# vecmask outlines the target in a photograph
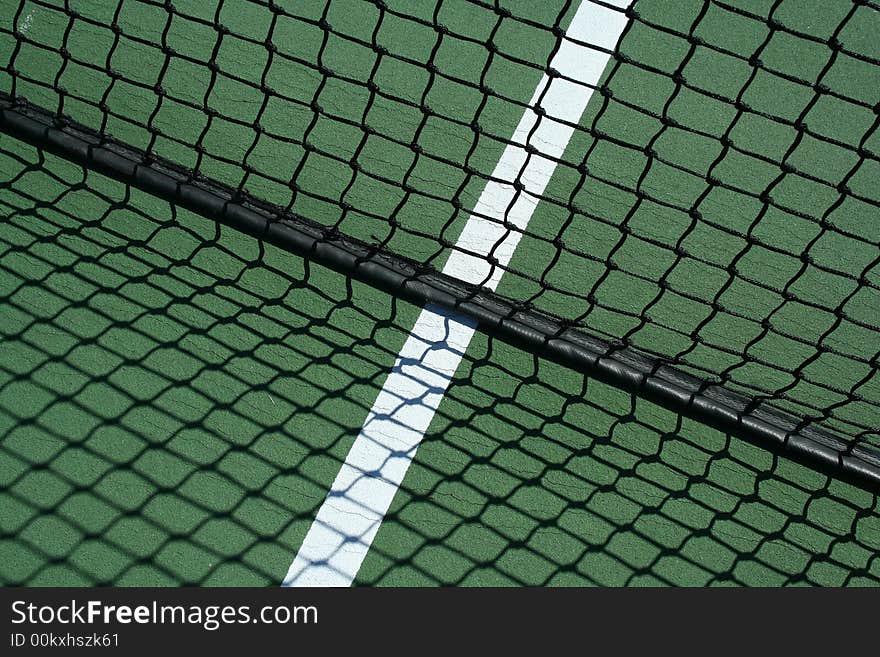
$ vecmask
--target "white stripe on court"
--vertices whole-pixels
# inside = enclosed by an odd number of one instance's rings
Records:
[[[283,581],[283,586],[348,586],[353,582],[393,499],[474,334],[474,321],[430,305],[422,310],[366,420]],[[568,79],[542,77],[530,101],[530,108],[539,102],[547,114],[543,119],[527,108],[477,203],[442,272],[462,280],[495,289],[548,182],[569,141],[575,128],[558,120],[577,125],[592,95],[593,87],[599,82],[610,55],[564,39],[550,65]],[[623,12],[582,1],[566,33],[567,37],[613,51],[627,22]],[[541,153],[528,157],[524,147],[527,142]],[[604,0],[625,9],[631,0]],[[518,178],[525,189],[517,195],[512,183]],[[501,266],[492,267],[486,257],[491,254]]]

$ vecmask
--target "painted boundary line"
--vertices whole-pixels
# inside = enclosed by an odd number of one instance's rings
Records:
[[[351,585],[468,346],[476,327],[474,321],[432,305],[423,308],[368,416],[283,581],[283,586],[347,586]],[[542,76],[529,104],[531,108],[539,102],[546,114],[543,119],[527,108],[466,224],[442,273],[495,290],[535,209],[573,133],[583,113],[611,55],[603,51],[614,51],[627,21],[624,12],[582,0],[565,36],[604,49],[598,50],[564,39],[550,65],[565,78]],[[613,0],[608,3],[625,10],[631,0]],[[528,156],[525,145],[531,145],[539,152]],[[518,193],[512,183],[518,179],[524,189]],[[492,266],[487,257],[492,255],[500,266]]]

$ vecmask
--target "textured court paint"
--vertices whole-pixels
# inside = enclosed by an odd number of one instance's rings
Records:
[[[381,392],[283,582],[284,586],[347,586],[352,583],[469,344],[475,328],[471,321],[427,308],[422,311]],[[447,275],[495,289],[519,241],[517,230],[524,230],[572,134],[585,109],[626,24],[624,13],[583,1],[565,33],[576,41],[564,40],[549,64],[565,78],[542,77],[528,105],[543,107],[547,115],[541,119],[530,109],[526,111],[497,165],[443,270]],[[487,256],[494,256],[499,266],[489,269]],[[540,154],[527,155],[526,146],[536,148]],[[574,41],[600,46],[600,51]],[[522,193],[514,189],[516,182],[522,183]]]
[[[514,299],[533,299],[536,307],[585,326],[610,340],[625,335],[631,345],[676,358],[694,373],[727,371],[730,387],[753,385],[782,389],[794,382],[790,372],[807,361],[809,347],[819,340],[862,363],[825,353],[805,367],[782,406],[798,414],[805,410],[798,400],[823,406],[843,397],[815,384],[848,390],[873,370],[865,363],[877,357],[877,347],[870,331],[852,321],[836,322],[834,310],[863,274],[876,281],[878,269],[866,270],[876,256],[880,235],[870,204],[850,198],[827,215],[831,230],[824,231],[817,220],[841,195],[800,175],[785,175],[773,192],[774,205],[768,207],[753,197],[781,173],[761,158],[778,158],[796,143],[796,131],[771,117],[793,120],[809,107],[805,122],[820,135],[855,146],[875,119],[872,110],[818,96],[808,85],[790,83],[784,76],[815,80],[830,59],[828,48],[782,31],[770,32],[765,24],[714,4],[642,0],[634,7],[643,21],[634,21],[621,43],[620,53],[635,63],[618,65],[605,83],[614,100],[596,98],[589,106],[544,196],[580,208],[577,212],[541,203],[497,292]],[[788,160],[826,183],[837,184],[855,164],[856,154],[815,138],[804,138]],[[840,56],[822,79],[837,93],[869,103],[880,102],[880,67],[860,66]],[[801,3],[788,1],[773,16],[828,36],[851,3],[830,3],[828,11],[813,19]],[[848,403],[827,425],[845,435],[860,433],[848,419],[871,428],[880,422],[876,408]],[[869,41],[878,12],[858,10],[844,32],[851,49]],[[844,305],[847,314],[859,321],[880,314],[879,296],[866,288]],[[865,174],[875,165],[867,160],[852,181],[855,193],[880,202],[880,192]],[[756,72],[741,59],[758,51],[766,68]],[[753,110],[738,115],[730,100],[740,94]],[[680,66],[689,87],[677,88],[669,77]],[[692,49],[682,36],[693,32],[708,43]],[[724,151],[719,140],[726,130],[739,150]],[[879,388],[872,382],[860,389],[867,398],[876,400]],[[659,201],[640,200],[614,186],[622,185]],[[815,263],[799,275],[800,259],[808,251]],[[694,222],[684,207],[698,210],[703,221]],[[735,263],[741,275],[733,278],[724,268]],[[799,300],[786,299],[779,291],[787,286]],[[656,62],[658,71],[646,71],[641,62]],[[774,329],[765,333],[759,320],[767,319]],[[664,124],[663,115],[681,124],[679,128]],[[843,239],[847,231],[860,236],[860,241]],[[595,139],[592,128],[611,139]],[[584,164],[590,173],[584,177],[577,167]],[[719,183],[707,180],[709,167]],[[737,360],[744,351],[754,360]],[[652,151],[669,164],[652,159]],[[712,313],[712,303],[724,308]]]
[[[556,160],[561,158],[604,70],[627,21],[625,14],[620,11],[587,2],[581,4],[565,34],[576,41],[563,40],[550,65],[564,77],[552,79],[544,74],[528,104],[545,109],[546,117],[539,121],[538,114],[532,111],[525,112],[464,228],[443,270],[444,274],[495,290],[520,240],[556,167]],[[625,9],[631,2],[619,0],[611,3]],[[528,144],[538,151],[529,155],[525,148]],[[597,46],[603,50],[592,49],[574,41]],[[514,183],[521,183],[522,191],[515,190]],[[497,262],[491,263],[487,255]]]
[[[880,499],[754,446],[550,362],[535,360],[530,354],[477,332],[455,382],[449,390],[358,575],[358,586],[685,586],[878,585],[880,577]]]
[[[30,29],[33,25],[34,11],[31,11],[26,14],[24,18],[21,22],[19,26],[19,30],[22,34],[26,34]]]
[[[253,241],[228,233],[214,245],[193,241],[214,239],[213,225],[186,212],[171,213],[136,191],[130,204],[117,184],[92,174],[80,189],[81,172],[52,158],[44,166],[28,156],[26,165],[3,157],[0,196],[0,579],[5,584],[79,585],[274,584],[282,579],[420,310],[316,267],[305,277],[299,260],[269,248],[262,257]],[[477,333],[358,575],[356,584],[873,584],[880,583],[880,513],[876,497],[637,400],[569,373]],[[688,218],[656,207],[642,207],[614,260],[622,269],[601,283],[599,296],[636,314],[657,289],[630,273],[662,274],[665,254],[646,238],[673,246]],[[729,229],[746,231],[758,208],[730,190],[715,190],[700,209],[717,224],[690,233],[682,246],[723,265],[742,247]],[[616,242],[627,199],[591,177],[574,200],[605,220],[573,223],[565,244],[603,259]],[[770,67],[797,77],[817,76],[828,50],[779,29],[760,58]],[[748,56],[767,30],[712,3],[697,30],[700,37]],[[660,113],[672,92],[669,78],[624,65],[612,81],[615,97]],[[684,73],[689,81],[714,93],[736,93],[750,70],[700,47]],[[682,38],[636,24],[623,42],[629,55],[672,71],[688,48]],[[680,93],[668,113],[684,124],[720,135],[732,113],[724,102],[696,93]],[[785,24],[825,39],[848,4],[784,1],[774,15]],[[824,80],[835,92],[877,102],[878,72],[841,56]],[[758,224],[753,235],[801,253],[817,226],[777,211]],[[733,135],[741,145],[777,157],[789,144],[788,132],[757,115],[746,115]],[[762,72],[744,95],[757,110],[788,115],[804,94]],[[851,144],[871,117],[843,113],[826,97],[806,119],[812,128]],[[655,119],[611,103],[598,127],[639,146],[658,130]],[[213,40],[184,16],[196,10],[212,21],[212,8],[178,6],[167,45],[189,55],[210,50]],[[639,14],[680,34],[688,32],[702,3],[639,0]],[[684,131],[666,129],[656,149],[684,165],[703,165],[715,152]],[[602,272],[596,263],[564,257],[545,278],[554,285],[593,285]],[[462,158],[473,133],[443,124],[420,141],[446,158]],[[633,179],[640,165],[626,149],[607,148],[592,159],[595,174]],[[846,169],[845,154],[806,143],[798,150],[799,166],[829,175]],[[524,236],[511,267],[541,278],[551,244]],[[162,7],[131,2],[122,6],[122,29],[162,30]],[[480,8],[465,1],[439,17],[451,28],[485,40]],[[779,325],[806,339],[822,333],[825,315],[786,306]],[[363,89],[336,86],[321,96],[325,108],[359,120]],[[107,36],[80,22],[70,37],[77,53],[103,65]],[[442,64],[476,81],[482,60],[457,41],[446,40]],[[380,131],[405,137],[413,119],[401,108],[376,103],[369,117]],[[829,218],[837,227],[877,235],[869,206],[847,203]],[[741,324],[722,314],[702,331],[707,341],[740,347],[750,337]],[[433,107],[469,121],[474,105],[438,79],[430,98]],[[791,259],[762,250],[747,263],[754,275],[784,284]],[[668,294],[651,315],[682,327],[700,318],[698,307]],[[221,19],[261,40],[259,5],[230,2]],[[153,99],[142,90],[117,87],[108,104],[146,121]],[[828,240],[813,247],[813,256],[855,273],[865,258]],[[740,157],[717,172],[736,187],[756,184],[766,165]],[[352,16],[330,16],[335,28],[368,36],[374,21],[358,11],[371,3],[332,3]],[[259,102],[224,78],[210,103],[245,111]],[[529,229],[551,240],[566,217],[556,207],[540,205]],[[675,284],[710,299],[712,280],[691,259]],[[546,61],[533,33],[516,33],[499,46],[535,62]],[[163,53],[128,49],[113,65],[150,74]],[[67,88],[101,96],[103,90],[84,69],[68,66],[61,80]],[[169,105],[157,119],[164,129],[201,130],[194,115]],[[537,76],[499,76],[490,83],[517,98],[529,97]],[[49,43],[67,27],[41,8],[29,33]],[[871,334],[840,326],[830,341],[868,351],[877,343]],[[566,200],[580,176],[560,165],[545,194]],[[766,290],[735,288],[721,300],[738,308],[767,303]],[[326,145],[358,141],[323,117],[311,136]],[[871,22],[858,20],[841,35],[844,45],[876,44]],[[489,105],[480,122],[514,131],[520,114]],[[398,153],[378,147],[365,155],[368,166],[392,176]],[[418,180],[440,191],[456,185],[453,171],[418,169]],[[787,195],[810,215],[828,201],[805,185]],[[389,20],[381,33],[388,43],[432,46]],[[534,294],[534,284],[507,272],[497,289],[514,297]],[[250,163],[271,168],[295,154],[263,144]],[[618,333],[632,327],[627,317],[600,311],[590,326]],[[307,166],[332,196],[342,173],[324,163]],[[311,77],[286,70],[274,71],[272,84],[308,90]],[[247,136],[217,121],[212,134],[233,151]],[[686,191],[673,175],[657,171],[641,188]],[[431,233],[433,207],[417,206],[402,219]],[[488,173],[502,152],[480,143],[473,164]],[[562,295],[541,297],[545,308],[562,314],[581,311]],[[576,164],[592,140],[578,130],[564,159]],[[276,34],[281,48],[311,43],[306,29]],[[221,69],[248,76],[254,58],[223,58]],[[190,87],[199,74],[175,60],[173,83]],[[377,227],[353,213],[345,227],[368,239]],[[356,185],[354,203],[382,200],[388,191]],[[552,4],[524,2],[514,9],[547,26],[551,20],[531,14]],[[155,373],[174,379],[175,391],[153,398]],[[397,233],[392,245],[420,257],[426,250]],[[861,194],[876,194],[876,179],[863,174],[853,185]],[[676,336],[654,330],[642,337],[676,349]],[[163,140],[162,153],[179,160],[193,153]],[[30,51],[24,65],[33,76],[47,60]],[[761,351],[782,358],[792,346],[782,341]],[[811,290],[833,289],[833,277],[820,275]],[[285,105],[266,115],[267,123],[293,114]],[[44,174],[65,169],[70,188]],[[348,61],[329,44],[335,70]],[[102,193],[120,203],[106,216]],[[315,204],[297,209],[324,220]],[[65,109],[90,121],[73,100]],[[585,111],[584,125],[594,118],[596,101]],[[92,298],[112,315],[95,314]],[[416,83],[405,74],[387,82]],[[252,179],[256,192],[275,193]],[[102,12],[99,2],[79,11]],[[445,233],[454,242],[460,225]]]
[[[15,182],[0,185],[0,529],[0,583],[39,585],[275,585],[286,571],[379,389],[388,368],[419,310],[325,268],[316,267],[234,231],[220,230],[212,222],[133,190],[126,204],[111,201],[126,197],[122,185],[51,156],[41,162],[29,146],[9,139],[0,146],[0,169]]]
[[[28,147],[10,142],[1,172],[14,183],[3,186],[4,248],[0,282],[7,291],[2,354],[10,358],[2,377],[26,377],[0,390],[3,531],[18,532],[14,540],[0,541],[0,582],[41,584],[198,584],[258,585],[281,580],[420,310],[319,267],[305,268],[300,260],[227,231],[215,244],[212,224],[186,212],[170,213],[168,207],[136,191],[130,202],[109,209],[99,196],[124,197],[117,184],[94,174],[78,189],[79,170],[50,156],[42,167]],[[364,86],[335,87],[330,79],[320,98],[331,111],[310,135],[329,148],[344,133],[328,119],[362,105]],[[529,61],[546,62],[548,31],[511,22],[500,34],[506,49]],[[94,5],[89,22],[68,35],[78,54],[104,62],[110,14]],[[176,12],[168,44],[200,60],[210,53],[207,36],[196,43],[191,37],[202,28],[188,16],[203,11],[195,6]],[[335,3],[330,17],[336,27],[368,39],[377,14],[371,4]],[[51,359],[59,386],[82,357],[96,365],[95,382],[79,391],[43,389],[43,361]],[[165,18],[151,6],[130,2],[119,17],[125,33],[152,37]],[[413,124],[407,106],[376,99],[369,118],[404,139]],[[485,37],[497,15],[462,2],[448,18],[477,40]],[[448,123],[425,128],[420,142],[447,158],[461,157],[461,138]],[[149,76],[163,60],[160,52],[134,46],[115,53],[114,66]],[[256,5],[238,3],[222,20],[258,40],[267,15]],[[473,113],[480,100],[439,79],[431,89],[448,112]],[[310,58],[315,33],[290,20],[276,35],[282,47]],[[200,118],[177,107],[156,119],[163,129],[185,137],[201,132]],[[385,21],[382,40],[392,53],[430,42],[414,39],[410,23]],[[522,66],[519,74],[500,77],[492,84],[510,97],[527,98],[540,75]],[[202,82],[197,65],[177,60],[166,81],[174,88],[190,90]],[[237,110],[257,106],[241,99],[241,87],[220,76],[212,101]],[[277,73],[271,79],[292,94],[314,88],[306,66]],[[489,122],[514,129],[522,109],[511,103],[490,103],[482,115]],[[312,159],[305,167],[331,195],[347,172]],[[150,96],[128,88],[108,99],[111,106],[135,117]],[[393,177],[399,164],[393,152],[376,148],[361,158],[376,172]],[[94,294],[115,298],[113,318],[67,308]],[[57,47],[67,25],[54,11],[39,22],[41,42]],[[251,160],[272,166],[297,158],[288,148],[263,143]],[[503,150],[497,143],[480,143],[470,161],[483,172],[491,169]],[[355,74],[343,40],[334,40],[325,53],[338,72]],[[242,133],[218,121],[212,131],[231,153],[241,153]],[[54,80],[57,62],[30,52],[27,74]],[[158,375],[179,382],[173,391],[153,399],[143,383]],[[67,67],[63,79],[88,95],[96,90],[81,68]],[[563,2],[547,2],[526,11],[539,24],[549,24]],[[352,189],[351,200],[386,199],[390,190],[364,187],[362,177]],[[221,55],[223,70],[247,76],[254,59]],[[188,162],[193,152],[161,138],[156,148],[175,161]],[[417,176],[435,187],[444,187],[453,171],[418,168]],[[33,492],[35,484],[64,491],[71,481],[87,488],[60,494],[49,504]],[[108,129],[137,144],[144,136],[123,120],[112,119]],[[130,247],[146,264],[118,253],[120,231],[132,241],[151,239]],[[125,358],[107,391],[99,364]],[[436,221],[436,208],[419,206],[408,221]],[[327,219],[324,208],[299,201],[297,207],[315,220]],[[32,306],[58,310],[62,324],[32,315]],[[66,268],[51,274],[36,253],[46,251]],[[105,352],[103,332],[132,351]],[[357,219],[352,227],[368,240],[378,229]],[[71,351],[77,337],[101,336],[102,345],[83,345]],[[212,175],[229,176],[229,169],[210,159],[205,162]],[[276,191],[252,179],[253,192],[271,199]],[[38,102],[53,103],[32,85],[21,90]],[[459,52],[450,41],[438,53],[449,61]],[[417,243],[394,242],[411,254],[425,253]],[[72,101],[66,110],[88,122],[82,106]],[[149,331],[127,325],[142,312]],[[53,291],[56,280],[70,288],[60,300]],[[478,63],[467,58],[465,77],[479,72]],[[394,78],[393,59],[378,68]],[[291,107],[283,107],[284,127],[290,129]],[[85,276],[93,258],[101,276]],[[241,496],[228,506],[230,484]],[[278,287],[277,270],[285,270],[286,286]],[[112,291],[127,278],[122,300]],[[98,479],[88,470],[95,465],[107,473]],[[69,332],[71,314],[77,313],[76,334]],[[280,114],[271,107],[265,118],[270,124]],[[420,78],[409,75],[396,78],[405,85]],[[34,476],[27,464],[44,466],[52,463]],[[192,363],[203,363],[203,370],[193,377]],[[28,339],[41,340],[35,353]],[[506,70],[501,58],[493,69]]]
[[[837,482],[771,453],[544,362],[477,333],[453,388],[448,392],[356,579],[360,585],[813,585],[875,584],[880,576],[880,507],[877,496]],[[724,265],[745,246],[735,231],[746,231],[760,209],[751,199],[727,189],[715,189],[700,207],[715,224],[686,232],[687,216],[647,203],[626,223],[631,232],[623,237],[618,229],[633,202],[600,179],[637,181],[645,160],[630,148],[601,143],[590,159],[593,173],[582,185],[576,166],[595,140],[585,131],[577,131],[545,194],[552,199],[572,199],[599,218],[575,216],[564,235],[566,246],[596,256],[597,261],[562,256],[549,271],[542,270],[553,254],[552,240],[570,217],[560,208],[541,203],[529,225],[534,236],[525,236],[497,290],[516,299],[537,293],[539,279],[563,289],[587,290],[599,281],[597,296],[625,312],[593,311],[589,326],[618,336],[633,328],[643,307],[657,294],[656,281],[670,262],[651,240],[672,247],[680,237],[688,250]],[[668,77],[623,65],[611,81],[614,97],[719,136],[733,116],[729,105],[705,94],[683,92],[673,99]],[[663,129],[658,119],[610,102],[596,127],[639,148],[659,133],[656,150],[684,166],[707,166],[718,153],[707,139],[690,137],[684,130]],[[713,93],[734,94],[749,81],[749,67],[699,48],[684,72],[690,82]],[[696,33],[746,56],[767,36],[766,28],[712,5]],[[762,57],[768,66],[787,75],[816,76],[829,53],[821,48],[777,31]],[[671,72],[688,52],[681,38],[636,24],[621,44],[621,52]],[[815,224],[792,214],[772,210],[755,228],[752,235],[799,254],[817,231]],[[742,117],[733,133],[740,145],[772,157],[784,152],[794,135],[762,117],[750,113]],[[774,93],[782,79],[763,72],[744,94],[756,109],[794,117],[809,97]],[[646,18],[681,35],[691,30],[700,4],[641,0],[636,9]],[[877,74],[840,58],[826,78],[841,93],[876,102]],[[833,114],[820,104],[808,117],[826,134],[854,143],[873,116]],[[789,305],[774,318],[791,336],[816,337],[827,324],[827,314]],[[676,293],[664,295],[651,314],[671,326],[691,327],[704,316],[695,305]],[[754,158],[726,158],[716,173],[733,186],[751,189],[767,174],[765,165]],[[740,347],[755,335],[745,323],[721,313],[702,332],[708,343]],[[746,259],[753,274],[784,286],[792,269],[787,255],[760,248]],[[693,296],[706,297],[716,278],[689,259],[678,266],[670,280]],[[683,203],[694,190],[670,170],[643,180],[642,189]],[[831,215],[835,226],[877,235],[868,206],[852,203]],[[839,150],[796,151],[805,169],[845,172],[849,163]],[[752,303],[766,308],[772,297],[764,288],[741,286],[728,289],[721,299],[745,313]],[[828,196],[814,186],[798,185],[784,200],[810,214],[828,205]],[[843,324],[830,339],[870,358],[877,340]],[[857,275],[867,254],[851,258],[829,242],[812,247],[827,262]],[[583,309],[565,294],[541,296],[541,307],[564,316],[576,316]],[[673,332],[654,329],[639,334],[649,345],[675,351],[685,346]],[[792,356],[792,343],[776,338],[755,346],[762,356],[783,359]],[[818,13],[808,22],[817,33],[829,34],[836,16]],[[723,368],[728,359],[708,348],[693,355]],[[581,125],[591,126],[601,105],[598,98],[587,109]],[[619,269],[603,280],[604,260],[611,252]],[[868,40],[870,21],[858,21],[849,30]],[[796,1],[782,6],[787,22],[803,10]],[[876,195],[878,189],[862,183],[859,193]],[[534,281],[513,274],[525,270]],[[820,277],[833,287],[834,276]],[[813,296],[825,287],[816,281]]]
[[[439,308],[426,307],[420,314],[361,430],[314,521],[284,580],[285,586],[349,586],[354,579],[393,498],[474,333],[475,325],[471,320],[455,317]]]
[[[852,322],[836,306],[868,270],[877,251],[874,210],[877,200],[875,159],[861,161],[853,149],[875,118],[879,69],[845,54],[850,50],[876,58],[876,7],[836,0],[817,16],[811,5],[791,0],[747,8],[711,3],[640,0],[601,101],[592,102],[545,197],[520,246],[498,291],[609,337],[617,338],[706,372],[725,372],[732,384],[788,391],[787,409],[828,408],[872,371],[871,329],[863,326],[877,316],[876,287],[864,286],[845,305]],[[186,4],[171,11],[156,2],[90,3],[72,23],[61,6],[40,5],[37,21],[17,46],[14,36],[1,28],[0,64],[13,55],[20,82],[15,93],[48,107],[59,103],[51,84],[64,88],[64,112],[93,125],[99,102],[109,107],[105,130],[129,143],[154,146],[157,153],[203,172],[309,218],[398,253],[441,267],[517,123],[523,101],[532,94],[555,39],[549,25],[566,26],[558,14],[571,2],[515,2],[506,18],[489,3],[445,0],[432,6],[409,2],[387,11],[369,2],[295,3],[286,7],[272,36],[279,54],[270,65],[264,44],[273,14],[261,3]],[[828,428],[851,435],[878,424],[877,386],[860,386],[872,404],[843,403]],[[778,179],[769,208],[755,196],[783,172],[773,161],[793,147],[789,164],[826,184],[792,173]],[[858,161],[860,170],[847,184],[854,194],[832,211],[838,185]],[[837,57],[823,43],[849,13]],[[809,362],[804,349],[821,339],[832,348]],[[798,140],[792,123],[801,113],[813,136]],[[12,75],[0,65],[0,89],[10,91]],[[260,75],[285,101],[260,91]],[[108,66],[120,74],[117,82],[97,72]],[[206,75],[206,61],[217,59],[217,76]],[[222,39],[213,26],[216,18],[230,29]],[[736,148],[723,149],[719,139],[726,131]],[[333,34],[323,34],[320,18],[324,10]],[[75,64],[56,54],[62,49],[87,65]],[[798,274],[804,250],[814,263]],[[221,115],[207,121],[205,103]],[[490,36],[498,49],[492,55],[484,45]],[[423,64],[431,58],[438,71],[433,76]],[[17,20],[33,7],[22,0]],[[737,112],[737,98],[755,111]],[[878,132],[865,145],[875,153]],[[735,360],[746,349],[753,360]],[[286,174],[298,170],[295,186]]]

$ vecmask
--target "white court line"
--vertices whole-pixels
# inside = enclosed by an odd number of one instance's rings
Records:
[[[283,581],[283,586],[349,586],[354,579],[474,333],[474,321],[430,305],[421,312],[363,426]],[[487,183],[442,272],[456,278],[495,289],[515,249],[556,166],[552,158],[561,158],[575,128],[552,119],[559,119],[577,125],[593,93],[589,85],[597,85],[610,55],[564,39],[550,65],[570,80],[543,76],[531,98],[530,107],[540,102],[547,115],[543,119],[527,108],[493,172],[493,179]],[[571,38],[613,51],[627,22],[623,12],[582,1],[566,33]],[[519,177],[525,189],[518,195],[511,183]],[[540,152],[527,159],[526,140]],[[625,9],[632,0],[604,0]],[[493,269],[485,257],[491,253],[501,266]],[[508,231],[501,222],[505,221],[519,231]]]

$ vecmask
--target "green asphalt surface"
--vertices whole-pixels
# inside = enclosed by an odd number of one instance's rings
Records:
[[[34,585],[276,585],[282,580],[420,310],[415,306],[4,136],[0,156],[0,583]],[[786,0],[775,5],[774,18],[806,38],[731,11],[734,6],[766,18],[772,2],[644,2],[619,48],[630,60],[605,72],[614,100],[595,94],[581,122],[613,140],[577,132],[538,207],[498,292],[676,360],[689,371],[726,371],[732,388],[784,390],[780,406],[794,410],[835,406],[824,425],[847,436],[878,425],[879,384],[866,362],[876,357],[880,274],[876,269],[878,164],[832,142],[880,150],[880,135],[871,132],[880,72],[845,51],[880,57],[880,11],[860,5],[836,36],[844,47],[829,67],[827,41],[852,4]],[[440,267],[474,206],[486,179],[463,173],[462,162],[486,176],[498,161],[556,43],[546,26],[572,19],[565,2],[509,3],[512,19],[465,1],[372,4],[350,1],[281,3],[292,17],[244,0],[179,5],[172,17],[158,4],[69,3],[81,14],[72,21],[52,2],[27,1],[13,15],[25,41],[0,30],[0,91],[13,90],[6,63],[15,57],[17,95],[55,109],[63,86],[65,113],[127,141],[346,233]],[[878,495],[477,333],[357,577],[360,585],[880,585],[880,508]],[[772,72],[822,82],[835,93],[822,95]],[[768,115],[807,122],[806,135]],[[695,34],[716,48],[690,46],[682,34]],[[756,111],[739,112],[725,99],[738,97]],[[797,173],[778,180],[782,155]],[[762,69],[742,62],[760,48]],[[263,44],[269,37],[280,52],[270,59]],[[845,177],[850,191],[842,201],[836,187]],[[718,138],[726,132],[736,147],[724,149]],[[489,39],[504,56],[486,57]],[[107,61],[122,76],[110,85]],[[865,403],[838,392],[856,389]],[[671,82],[678,67],[688,85]],[[214,20],[229,28],[219,41]],[[446,25],[442,35],[421,21]],[[812,359],[818,340],[829,349]],[[755,197],[770,188],[769,204]]]

